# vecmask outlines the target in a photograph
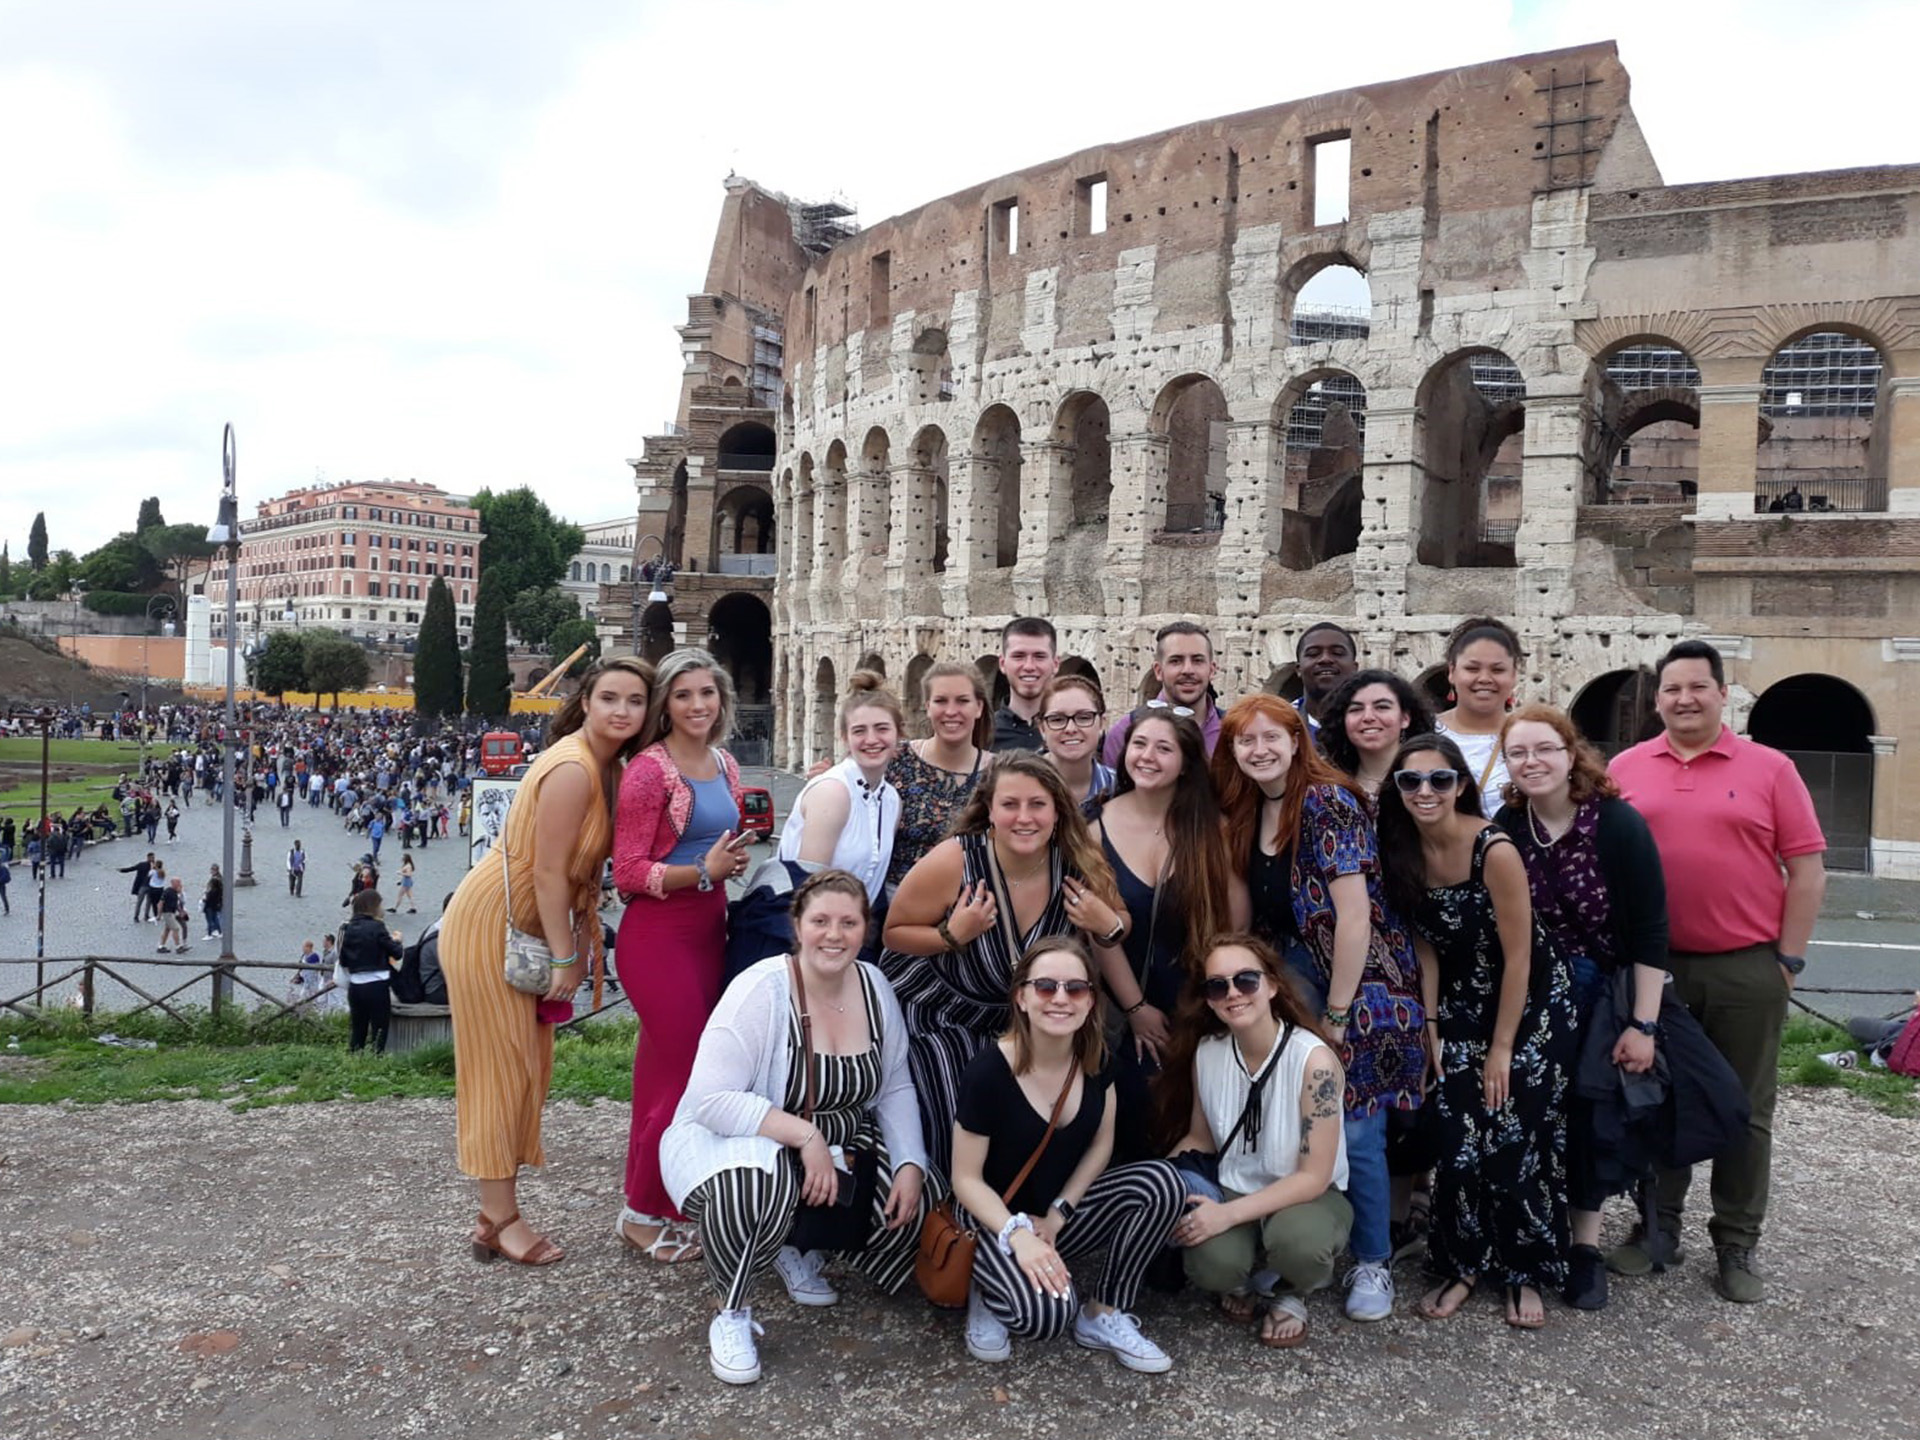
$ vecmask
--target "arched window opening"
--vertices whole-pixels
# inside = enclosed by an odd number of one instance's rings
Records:
[[[756,422],[742,422],[731,427],[721,435],[718,446],[718,468],[723,471],[772,472],[777,441],[773,431],[768,425]]]
[[[1475,350],[1454,355],[1431,370],[1420,390],[1424,480],[1416,557],[1419,563],[1440,568],[1513,566],[1520,515],[1525,381],[1511,359],[1497,350]]]
[[[1846,332],[1816,331],[1780,347],[1762,372],[1761,416],[1771,427],[1757,449],[1755,509],[1771,513],[1885,510],[1887,503],[1887,442],[1876,423],[1878,395],[1885,369],[1882,353],[1868,340]]]
[[[1361,269],[1341,259],[1309,269],[1310,261],[1295,269],[1296,276],[1305,275],[1292,297],[1288,322],[1288,344],[1306,345],[1329,341],[1367,338],[1371,330],[1371,296],[1368,278]]]
[[[908,555],[910,562],[926,556],[933,574],[944,573],[948,564],[949,538],[948,485],[949,471],[948,443],[944,433],[938,426],[927,426],[915,437],[910,455],[913,487],[906,513],[906,522],[910,528]]]
[[[1110,412],[1103,398],[1091,392],[1079,392],[1069,397],[1061,407],[1054,428],[1054,441],[1068,449],[1067,466],[1071,511],[1072,528],[1106,528],[1111,507],[1111,477]]]
[[[770,613],[764,601],[755,595],[735,591],[716,601],[709,613],[709,649],[734,682],[737,700],[744,713],[747,708],[771,705],[773,665]]]
[[[975,541],[978,562],[988,569],[1016,564],[1022,515],[1022,468],[1020,423],[1012,410],[1004,405],[994,405],[983,414],[975,432],[973,448]]]
[[[856,508],[855,554],[862,557],[863,570],[869,565],[877,567],[884,563],[890,545],[890,441],[886,430],[876,426],[869,430],[863,445],[860,487]]]
[[[1226,437],[1229,413],[1223,392],[1213,380],[1202,376],[1183,376],[1169,383],[1156,404],[1152,425],[1167,437],[1166,518],[1164,530],[1168,534],[1216,532],[1224,527],[1227,474]]]
[[[1685,350],[1670,344],[1650,341],[1624,346],[1606,357],[1599,372],[1598,393],[1590,402],[1594,426],[1587,445],[1588,488],[1582,499],[1590,503],[1676,503],[1692,499],[1697,492],[1699,437],[1699,369]]]
[[[672,473],[669,508],[663,538],[666,556],[676,568],[685,568],[685,536],[688,507],[689,476],[687,464],[683,458],[675,467]]]
[[[908,664],[902,701],[905,714],[907,735],[912,738],[923,738],[929,730],[925,714],[926,698],[926,675],[935,663],[933,657],[922,652],[915,655]]]
[[[811,759],[831,760],[837,747],[835,724],[838,699],[838,690],[835,668],[830,658],[822,657],[816,667],[813,713],[808,742],[813,753]]]
[[[1579,692],[1568,712],[1580,733],[1609,757],[1659,732],[1661,728],[1653,703],[1657,687],[1651,668],[1611,670],[1591,681]]]
[[[1872,707],[1858,689],[1843,680],[1824,674],[1801,674],[1781,680],[1762,693],[1749,716],[1748,731],[1751,739],[1787,753],[1808,786],[1827,843],[1826,864],[1833,869],[1863,871],[1869,868],[1871,845],[1875,722]]]
[[[836,439],[828,449],[817,501],[822,542],[820,559],[830,578],[838,578],[840,566],[847,554],[847,450],[843,443]]]
[[[1345,372],[1332,372],[1313,380],[1285,414],[1282,550],[1280,560],[1289,569],[1303,570],[1358,549],[1362,517],[1362,478],[1367,393],[1362,383]]]

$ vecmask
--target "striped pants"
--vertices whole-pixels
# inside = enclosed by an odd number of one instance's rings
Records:
[[[738,1309],[746,1305],[754,1280],[768,1271],[793,1230],[800,1199],[800,1175],[783,1153],[771,1172],[752,1166],[731,1168],[711,1177],[686,1197],[685,1213],[697,1223],[706,1266],[724,1309]],[[882,1153],[876,1178],[873,1213],[866,1248],[851,1257],[852,1268],[867,1276],[884,1294],[896,1291],[912,1273],[921,1229],[932,1202],[929,1186],[923,1185],[919,1213],[897,1230],[887,1230],[883,1210],[893,1182],[893,1167]]]
[[[1093,1299],[1123,1311],[1132,1309],[1148,1264],[1161,1252],[1185,1208],[1187,1186],[1168,1161],[1152,1160],[1110,1167],[1096,1179],[1056,1239],[1056,1250],[1069,1263],[1105,1252],[1105,1261]],[[993,1234],[981,1234],[977,1247],[973,1281],[989,1310],[1018,1338],[1052,1339],[1067,1331],[1084,1301],[1073,1284],[1064,1299],[1039,1293],[1011,1257],[1002,1254]]]

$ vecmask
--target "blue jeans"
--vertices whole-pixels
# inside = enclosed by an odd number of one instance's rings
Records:
[[[1383,1108],[1368,1116],[1347,1115],[1344,1124],[1349,1174],[1346,1196],[1353,1212],[1350,1245],[1354,1258],[1361,1263],[1385,1263],[1391,1258],[1391,1193],[1387,1154],[1387,1113]],[[1327,1003],[1326,989],[1314,959],[1305,944],[1295,939],[1284,946],[1284,958],[1311,1011],[1318,1016]]]

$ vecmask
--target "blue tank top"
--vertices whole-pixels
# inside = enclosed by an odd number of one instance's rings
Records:
[[[724,771],[711,780],[686,780],[693,792],[694,802],[685,831],[665,860],[666,864],[689,865],[707,853],[725,830],[739,832],[741,819]]]

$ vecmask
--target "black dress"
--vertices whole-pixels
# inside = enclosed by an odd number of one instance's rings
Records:
[[[1442,1051],[1437,1097],[1441,1150],[1434,1177],[1429,1266],[1439,1275],[1488,1277],[1501,1284],[1558,1289],[1565,1283],[1568,1225],[1565,1165],[1566,1119],[1577,1048],[1577,1022],[1568,967],[1534,926],[1528,996],[1515,1039],[1508,1100],[1497,1113],[1488,1114],[1483,1096],[1484,1069],[1496,1018],[1503,960],[1492,896],[1482,876],[1486,851],[1493,843],[1512,843],[1504,833],[1491,826],[1476,836],[1469,876],[1463,883],[1428,889],[1415,918],[1415,930],[1435,950],[1439,980],[1437,1019]]]
[[[1134,873],[1100,825],[1102,845],[1130,920],[1130,929],[1122,944],[1127,963],[1147,1003],[1164,1012],[1170,1023],[1176,1014],[1185,977],[1180,960],[1187,940],[1186,916],[1172,895],[1159,893],[1172,882],[1162,873],[1157,884]],[[1129,1023],[1116,1006],[1111,1009],[1116,1023],[1109,1033],[1116,1104],[1114,1163],[1128,1163],[1155,1155],[1150,1139],[1154,1086],[1160,1067],[1150,1056],[1141,1057]]]

